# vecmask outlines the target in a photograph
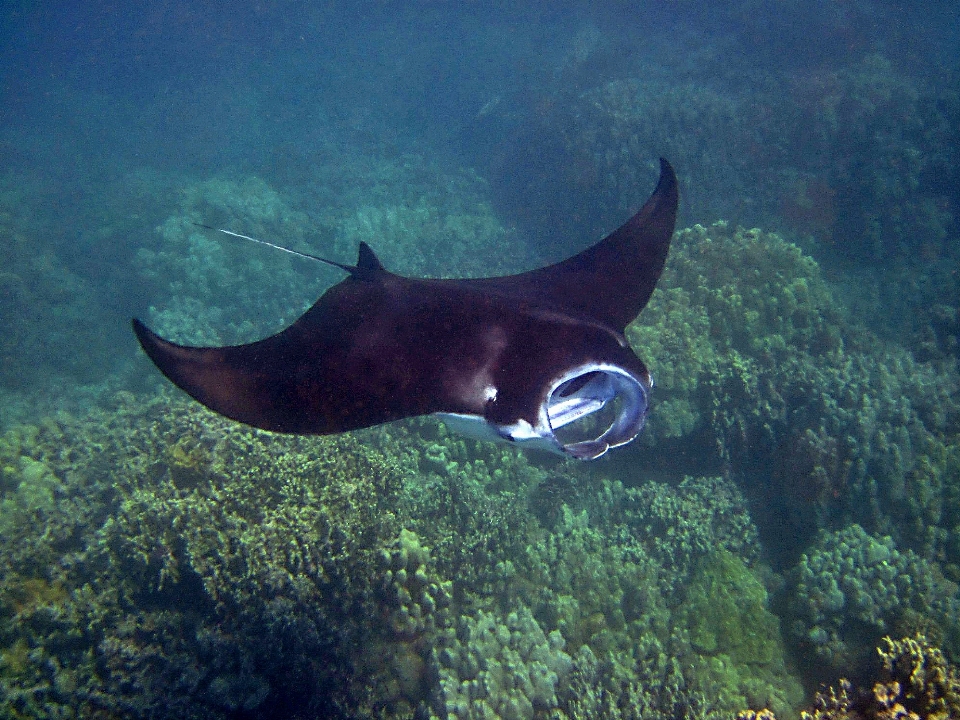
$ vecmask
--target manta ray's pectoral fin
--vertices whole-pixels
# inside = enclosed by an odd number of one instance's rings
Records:
[[[259,428],[280,431],[295,431],[296,423],[293,398],[282,396],[275,371],[257,359],[257,353],[237,347],[190,347],[174,344],[156,335],[141,322],[134,319],[133,329],[143,349],[158,368],[169,380],[205,406],[227,417]]]

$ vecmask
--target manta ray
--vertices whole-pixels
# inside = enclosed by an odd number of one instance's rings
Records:
[[[356,266],[310,256],[346,271],[347,277],[327,290],[307,312],[280,333],[250,344],[221,347],[188,347],[165,340],[134,318],[132,327],[144,351],[169,380],[205,406],[229,418],[268,431],[299,434],[333,434],[432,413],[459,429],[477,437],[542,448],[579,459],[594,459],[633,440],[643,428],[653,383],[650,372],[625,342],[625,328],[647,304],[664,267],[676,221],[679,185],[671,165],[661,158],[658,186],[640,211],[603,240],[565,261],[519,274],[475,279],[426,279],[406,277],[387,271],[368,244],[361,242]]]

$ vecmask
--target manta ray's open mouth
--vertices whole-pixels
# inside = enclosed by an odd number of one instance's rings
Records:
[[[579,459],[594,459],[604,454],[607,450],[631,442],[643,428],[648,407],[647,398],[649,386],[629,372],[615,366],[584,366],[561,378],[548,395],[545,409],[550,432],[562,451]]]

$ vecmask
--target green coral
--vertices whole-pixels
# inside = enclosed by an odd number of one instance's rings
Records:
[[[47,689],[33,692],[37,715],[62,702],[143,712],[163,711],[184,717],[205,716],[236,708],[256,709],[272,694],[297,696],[296,676],[310,675],[320,682],[327,671],[312,667],[310,657],[341,654],[341,662],[355,662],[349,651],[377,638],[351,619],[390,608],[381,594],[379,548],[388,546],[401,530],[387,508],[395,504],[402,471],[393,463],[346,436],[328,444],[306,441],[265,445],[248,430],[237,432],[227,423],[191,406],[187,412],[154,402],[135,428],[116,421],[92,463],[80,456],[70,466],[80,486],[61,488],[61,497],[41,516],[46,529],[7,551],[4,567],[31,568],[45,553],[50,559],[37,579],[15,583],[9,569],[0,599],[12,611],[0,631],[8,647],[24,640],[34,647],[30,665],[5,681],[11,690],[27,682]],[[31,450],[36,461],[63,465],[49,435],[41,432]],[[57,691],[61,668],[69,668],[78,690],[65,698]],[[23,601],[26,587],[37,598],[56,598],[57,610],[51,615],[49,600]],[[61,594],[41,593],[43,583],[68,589]],[[99,527],[78,530],[92,520],[91,513],[104,518]],[[90,505],[78,507],[72,495],[83,496]]]
[[[517,577],[530,579],[539,592],[528,597],[538,617],[561,631],[574,662],[570,686],[582,689],[561,695],[561,705],[571,717],[668,717],[677,712],[730,713],[749,697],[753,704],[774,704],[781,709],[794,708],[800,699],[799,687],[785,668],[783,644],[774,618],[766,608],[766,592],[739,558],[755,558],[759,547],[742,498],[734,486],[720,479],[687,479],[677,488],[649,482],[636,489],[602,483],[589,498],[571,496],[572,505],[565,504],[551,534],[514,563]],[[736,584],[752,581],[744,593],[758,597],[758,605],[744,604],[757,618],[742,617],[765,651],[745,660],[749,648],[735,658],[697,645],[699,619],[687,610],[690,597],[701,597],[706,583],[699,559],[705,556],[723,558],[722,568],[743,570],[715,582],[744,605]]]
[[[806,506],[805,530],[850,516],[892,543],[916,587],[948,588],[921,551],[953,561],[959,501],[949,480],[958,460],[944,433],[954,420],[940,401],[951,393],[950,376],[918,364],[901,351],[876,349],[839,314],[814,262],[776,236],[719,225],[680,233],[663,288],[627,337],[649,361],[658,382],[646,453],[679,481],[678,442],[709,450],[733,472],[724,478],[689,477],[673,485],[648,481],[628,459],[587,468],[524,455],[508,447],[463,440],[432,420],[418,420],[331,439],[268,436],[162,397],[141,406],[122,394],[111,413],[76,421],[67,418],[10,434],[0,446],[5,526],[18,541],[3,551],[6,585],[0,599],[13,621],[0,629],[11,691],[34,686],[37,714],[68,699],[152,713],[174,691],[181,715],[258,711],[278,695],[309,712],[428,714],[443,705],[437,649],[461,628],[509,626],[511,613],[527,617],[570,659],[569,683],[539,696],[543,712],[629,717],[627,705],[649,717],[721,713],[747,703],[787,709],[796,704],[795,684],[783,667],[783,649],[752,571],[761,551],[744,495],[771,500],[755,504],[761,513]],[[844,603],[820,619],[806,612],[832,589],[816,576],[790,586],[800,599],[794,636],[809,641],[833,633],[855,653],[864,641],[846,630],[876,615],[889,625],[900,607],[939,623],[951,639],[949,606],[931,614],[904,590],[898,604],[871,590],[877,613],[838,584]],[[753,608],[754,628],[738,631],[707,611],[738,604]],[[525,716],[528,704],[490,695],[484,706]],[[290,685],[296,676],[335,690],[317,696]],[[879,538],[855,564],[882,566]],[[501,667],[530,659],[501,642]],[[459,640],[458,658],[483,656],[478,642]],[[700,608],[708,590],[724,601],[693,614],[678,599]],[[749,473],[763,480],[740,488],[729,478]],[[739,632],[758,644],[736,647],[727,639]],[[449,700],[459,713],[462,688]],[[797,533],[797,557],[806,536]]]
[[[687,589],[685,601],[678,612],[676,622],[687,628],[692,645],[701,655],[691,670],[694,683],[716,695],[730,708],[745,707],[768,708],[781,713],[788,712],[801,701],[803,694],[799,683],[787,674],[778,618],[768,610],[768,594],[762,583],[737,555],[721,550],[706,557],[700,564]]]
[[[839,291],[869,326],[891,337],[923,327],[931,304],[953,302],[958,252],[951,227],[957,211],[948,188],[928,181],[957,163],[956,121],[960,95],[938,81],[908,72],[880,53],[853,53],[846,61],[779,76],[768,73],[745,92],[690,77],[679,83],[654,77],[613,79],[585,89],[576,99],[557,102],[531,121],[544,130],[524,150],[527,163],[547,164],[539,179],[529,180],[549,211],[551,233],[565,216],[578,218],[561,237],[582,237],[585,217],[597,233],[616,225],[618,217],[626,217],[638,201],[638,191],[657,170],[646,148],[655,147],[676,166],[693,222],[725,217],[773,228],[782,227],[842,274]],[[600,218],[596,206],[609,209]]]
[[[697,559],[717,549],[727,550],[750,562],[756,561],[760,553],[759,539],[748,510],[746,498],[736,484],[725,478],[686,477],[675,487],[660,483],[648,482],[638,487],[622,489],[616,485],[610,511],[611,518],[624,523],[635,538],[658,563],[680,581],[688,578]]]
[[[815,546],[803,555],[794,572],[797,584],[794,596],[797,636],[814,649],[819,660],[837,670],[855,667],[864,662],[864,645],[877,643],[883,635],[908,623],[949,629],[957,627],[960,596],[957,586],[943,577],[936,564],[923,559],[911,550],[899,551],[891,537],[873,537],[861,527],[855,524],[836,532],[821,534]]]
[[[668,405],[664,413],[653,413],[646,441],[654,445],[661,436],[676,437],[677,428],[660,429],[660,423],[673,423],[669,412],[677,406],[687,408],[680,416],[692,418],[681,426],[687,435],[709,422],[719,429],[716,441],[724,454],[735,452],[725,431],[733,427],[755,426],[769,438],[777,425],[784,425],[786,407],[772,379],[783,363],[799,356],[826,355],[841,348],[842,319],[815,262],[778,236],[756,230],[733,229],[721,222],[707,228],[698,225],[677,235],[659,289],[638,321],[627,327],[627,339],[641,356],[648,358],[658,386],[658,400]]]
[[[42,488],[57,479],[40,512],[9,515],[10,542],[0,547],[0,683],[5,710],[51,717],[70,709],[163,717],[227,717],[238,712],[260,717],[278,702],[303,714],[397,717],[496,714],[501,717],[576,716],[593,708],[636,708],[648,717],[668,717],[695,707],[718,713],[732,706],[717,684],[704,685],[693,672],[707,654],[690,640],[690,617],[671,604],[687,590],[697,553],[721,550],[755,556],[757,542],[741,499],[721,480],[690,480],[681,487],[627,488],[575,465],[532,466],[526,456],[508,448],[448,437],[445,428],[424,420],[336,438],[299,438],[261,433],[213,415],[194,403],[159,398],[143,403],[122,395],[114,411],[75,420],[68,417],[8,434],[0,445],[6,500],[15,499],[25,476]],[[543,487],[565,487],[548,517],[533,511]],[[668,569],[662,563],[673,548],[684,559]],[[755,681],[765,687],[765,664],[755,666]]]
[[[434,655],[440,689],[435,709],[440,717],[470,720],[493,717],[505,720],[532,720],[536,712],[555,711],[559,704],[557,697],[558,686],[570,672],[572,660],[564,650],[565,642],[561,633],[555,630],[547,635],[527,608],[522,608],[501,618],[481,610],[473,617],[463,617],[456,631],[450,630],[438,639]]]
[[[775,617],[767,609],[767,591],[740,559],[728,552],[718,552],[702,561],[690,584],[680,616],[689,629],[691,641],[695,647],[708,654],[725,653],[737,664],[753,663],[768,664],[773,658],[774,650],[780,648],[772,641],[778,635],[779,627]]]
[[[210,224],[264,239],[274,238],[278,228],[282,228],[284,243],[321,254],[323,248],[313,248],[307,238],[322,237],[327,229],[294,208],[262,179],[251,177],[238,181],[217,178],[188,184],[181,193],[179,208],[156,228],[157,241],[138,249],[135,265],[139,276],[151,291],[150,324],[159,331],[197,345],[234,343],[251,340],[276,331],[292,321],[321,294],[324,284],[333,282],[336,275],[331,269],[314,269],[282,252],[270,257],[247,242],[198,227],[196,223]],[[256,326],[252,318],[268,324]]]
[[[627,328],[628,341],[649,364],[657,385],[649,426],[641,440],[669,464],[681,438],[688,454],[692,443],[704,453],[715,454],[745,476],[764,474],[764,480],[749,491],[758,495],[774,523],[790,518],[798,545],[780,551],[798,553],[817,527],[854,520],[928,556],[946,553],[953,564],[951,537],[960,512],[949,478],[957,465],[956,443],[947,431],[958,422],[953,396],[960,384],[956,368],[919,363],[906,351],[885,344],[846,318],[815,262],[778,235],[717,224],[707,228],[698,226],[678,233],[658,291],[637,322]]]
[[[179,206],[156,228],[157,238],[136,252],[136,271],[150,289],[149,323],[160,333],[195,345],[230,344],[256,339],[289,325],[329,286],[342,278],[338,271],[257,247],[243,240],[198,227],[199,222],[275,242],[344,263],[355,263],[360,242],[368,242],[392,271],[414,275],[487,275],[516,271],[533,261],[520,250],[513,256],[493,251],[513,242],[510,233],[499,222],[483,196],[483,182],[467,170],[448,177],[433,167],[434,174],[426,173],[424,159],[408,156],[397,162],[371,167],[361,164],[350,193],[307,214],[297,208],[295,197],[283,195],[260,178],[251,176],[238,181],[219,177],[190,183],[181,191]],[[369,184],[375,187],[365,196],[361,189]]]
[[[339,256],[351,256],[361,241],[370,244],[387,267],[404,274],[416,276],[441,276],[472,277],[505,274],[511,269],[516,269],[525,257],[497,260],[502,254],[489,257],[490,252],[497,247],[517,247],[512,234],[501,225],[489,204],[464,198],[444,197],[449,206],[437,205],[438,197],[428,195],[419,197],[414,205],[365,206],[358,208],[354,214],[344,219],[336,247]]]

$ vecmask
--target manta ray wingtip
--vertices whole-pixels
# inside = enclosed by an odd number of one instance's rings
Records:
[[[678,193],[678,181],[675,170],[666,158],[660,157],[660,175],[657,186],[654,192],[654,196],[663,196],[671,198],[675,204],[675,199]]]
[[[134,333],[142,347],[151,342],[154,337],[157,337],[144,323],[137,318],[132,318],[131,323]]]
[[[175,383],[179,385],[178,379],[174,370],[174,354],[172,349],[178,347],[151,331],[140,319],[133,318],[131,322],[134,333],[141,347],[145,353],[161,372]]]

